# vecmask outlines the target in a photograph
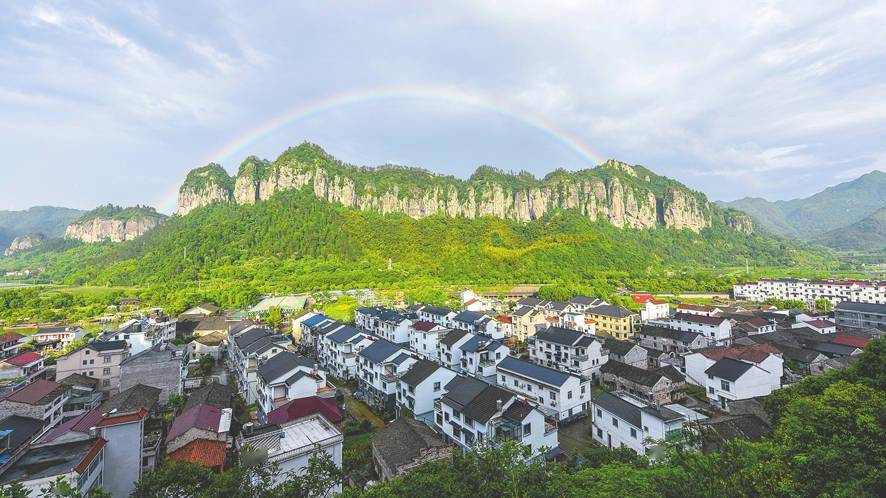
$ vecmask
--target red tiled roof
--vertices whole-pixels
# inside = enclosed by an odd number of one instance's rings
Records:
[[[502,323],[512,324],[513,322],[511,317],[504,315],[500,315],[496,317],[496,320]]]
[[[97,426],[97,422],[103,417],[98,410],[91,410],[69,420],[52,429],[46,434],[39,439],[38,443],[45,443],[50,442],[61,436],[70,432],[76,432],[88,434],[91,428]]]
[[[770,324],[769,320],[759,317],[755,317],[744,320],[744,323],[751,325],[755,327],[762,327]]]
[[[776,354],[781,352],[773,345],[766,343],[749,346],[735,346],[727,348],[719,348],[702,351],[703,355],[717,362],[724,357],[758,363],[764,360],[771,354]]]
[[[14,392],[3,399],[21,403],[37,405],[44,397],[63,386],[54,382],[43,379],[39,379]]]
[[[107,439],[99,438],[92,447],[89,451],[73,469],[80,474],[83,474],[96,456],[103,448],[107,444]]]
[[[652,303],[658,305],[667,304],[667,302],[666,300],[658,299],[655,299],[651,300]]]
[[[42,359],[42,356],[34,352],[25,352],[17,355],[11,358],[5,360],[5,362],[16,366],[23,367],[29,365],[38,361]]]
[[[166,440],[170,441],[183,434],[192,428],[199,428],[212,431],[218,431],[221,415],[221,410],[215,406],[202,404],[185,411],[174,420],[170,429]]]
[[[174,462],[185,461],[198,464],[208,468],[219,468],[223,471],[227,450],[225,441],[215,441],[203,439],[196,439],[175,451],[168,454],[168,459]]]
[[[138,412],[114,416],[110,416],[106,417],[97,424],[100,427],[122,424],[140,420],[146,417],[149,411],[143,407]]]
[[[6,343],[20,340],[25,337],[24,335],[12,332],[0,334],[0,343]]]
[[[557,317],[546,317],[545,320],[548,322],[557,323],[561,320]]]
[[[673,317],[674,319],[697,323],[712,325],[719,325],[727,319],[723,317],[714,317],[702,315],[697,315],[686,313],[676,313]]]
[[[294,399],[272,411],[268,415],[268,423],[276,424],[280,424],[305,417],[316,413],[322,415],[330,422],[334,424],[340,423],[343,419],[342,413],[336,405],[334,399],[330,398],[322,398],[315,396]]]
[[[479,301],[476,299],[472,299],[464,303],[464,306],[468,306],[472,304],[476,303]]]
[[[630,296],[633,301],[639,304],[643,304],[649,301],[653,301],[653,296],[650,294],[631,294]]]
[[[854,347],[863,348],[867,346],[867,344],[871,342],[871,339],[859,337],[841,335],[837,335],[831,342],[837,344]]]
[[[417,321],[412,324],[412,328],[418,331],[427,332],[433,329],[437,324],[427,321]]]

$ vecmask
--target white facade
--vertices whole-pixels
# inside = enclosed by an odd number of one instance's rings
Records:
[[[640,455],[645,455],[654,458],[660,441],[680,433],[687,420],[683,415],[666,408],[656,408],[625,394],[603,393],[594,400],[592,413],[593,423],[591,431],[593,439],[602,445],[609,448],[628,447]]]
[[[590,378],[596,377],[600,367],[608,361],[609,355],[601,340],[592,335],[584,334],[571,334],[567,331],[552,327],[539,332],[528,340],[529,352],[529,359],[535,363],[562,371],[575,373]]]
[[[544,410],[556,415],[557,419],[561,421],[566,420],[586,414],[589,408],[591,397],[591,383],[589,379],[537,365],[513,357],[509,357],[498,364],[496,375],[496,383],[503,388],[507,389],[519,394],[536,403]]]
[[[409,347],[423,358],[436,361],[439,353],[438,348],[440,339],[446,335],[450,330],[438,324],[433,324],[433,327],[427,327],[423,324],[429,324],[433,322],[417,322],[412,325],[409,337]]]
[[[668,303],[666,301],[658,300],[649,300],[645,302],[643,307],[640,312],[641,320],[644,321],[655,320],[668,317],[670,312]]]
[[[815,281],[796,279],[762,279],[757,282],[748,282],[734,285],[732,290],[736,300],[763,301],[768,299],[791,300],[798,300],[810,303],[820,299],[827,299],[834,306],[843,301],[851,301],[875,304],[886,304],[886,282],[880,281],[822,280]]]
[[[704,372],[716,362],[718,357],[712,358],[714,350],[711,352],[696,352],[684,355],[685,368],[684,371],[687,383],[707,388],[708,375]],[[772,389],[776,389],[780,386],[783,373],[783,359],[775,354],[767,354],[763,359],[756,363],[762,369],[770,373],[770,383]],[[751,356],[737,351],[733,356],[739,356],[741,360],[753,363]]]
[[[732,322],[728,319],[720,317],[712,317],[701,315],[697,315],[682,313],[678,313],[668,319],[657,321],[654,324],[663,326],[677,330],[688,331],[701,334],[706,339],[709,346],[726,345],[730,343],[732,339]]]
[[[730,401],[747,399],[760,396],[767,396],[773,391],[781,387],[781,377],[783,373],[781,358],[771,355],[772,361],[756,364],[751,362],[726,358],[721,359],[707,370],[705,380],[706,393],[712,404],[719,406],[722,410],[729,410]],[[715,373],[719,366],[725,364],[742,365],[746,370],[738,375],[731,375]],[[764,368],[762,364],[766,363],[768,368]]]
[[[432,422],[435,402],[443,396],[445,386],[458,374],[450,369],[439,367],[435,371],[412,387],[402,379],[399,381],[397,401],[400,406],[409,409],[414,414],[416,419],[420,419]]]

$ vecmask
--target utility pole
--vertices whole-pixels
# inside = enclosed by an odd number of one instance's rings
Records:
[[[749,276],[749,262],[747,256],[746,259],[746,277]]]

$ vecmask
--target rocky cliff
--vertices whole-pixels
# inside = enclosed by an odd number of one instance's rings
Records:
[[[215,202],[250,204],[267,199],[277,191],[307,188],[320,198],[349,207],[383,213],[401,213],[417,218],[438,214],[454,217],[492,216],[523,221],[538,219],[554,209],[574,209],[591,218],[605,220],[616,226],[645,229],[660,226],[697,232],[712,225],[716,221],[738,230],[751,231],[750,220],[728,223],[724,211],[708,202],[703,194],[693,191],[676,181],[655,174],[643,167],[610,160],[595,168],[572,172],[558,169],[540,180],[528,173],[511,174],[489,167],[481,167],[467,180],[432,173],[423,169],[392,166],[373,168],[355,167],[337,161],[316,145],[304,144],[284,152],[274,163],[251,156],[244,161],[235,177],[230,177],[220,166],[213,164],[193,170],[180,188],[178,214],[183,215],[195,208]]]
[[[45,242],[46,238],[43,234],[37,233],[33,233],[16,237],[11,243],[9,247],[4,252],[4,256],[8,257],[20,252],[39,246]]]
[[[104,241],[119,242],[135,239],[164,221],[166,217],[147,207],[122,208],[110,205],[101,207],[87,213],[66,227],[65,235],[66,239],[78,240],[85,243],[94,243]]]

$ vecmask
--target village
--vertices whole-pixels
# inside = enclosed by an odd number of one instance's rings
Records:
[[[466,288],[452,298],[461,304],[452,307],[402,301],[381,303],[368,291],[352,292],[360,304],[345,321],[328,316],[311,295],[267,296],[250,309],[224,310],[209,302],[172,317],[157,309],[133,311],[97,332],[66,324],[41,328],[30,336],[8,331],[0,335],[0,486],[16,482],[36,492],[60,478],[83,491],[99,485],[114,497],[130,496],[138,480],[165,461],[194,463],[216,472],[236,465],[275,464],[279,481],[305,470],[314,454],[324,453],[345,475],[330,492],[393,479],[427,462],[511,440],[524,446],[529,460],[567,460],[590,448],[625,448],[654,460],[666,441],[682,441],[704,452],[718,451],[729,439],[761,440],[772,426],[761,403],[770,394],[805,378],[850,365],[868,343],[886,333],[886,282],[774,280],[736,284],[731,297],[700,304],[664,300],[652,292],[629,292],[632,310],[592,296],[574,296],[566,301],[543,300],[530,292],[478,293]],[[764,301],[775,299],[827,304],[826,310],[781,309]],[[137,308],[137,299],[122,304]]]

